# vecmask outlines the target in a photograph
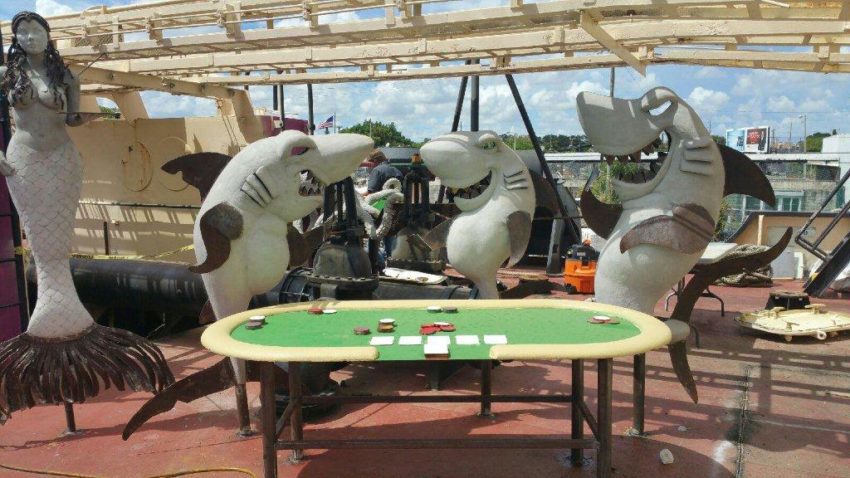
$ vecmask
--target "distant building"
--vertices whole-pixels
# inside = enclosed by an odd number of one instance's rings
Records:
[[[776,207],[771,207],[756,198],[733,195],[727,198],[728,208],[726,212],[727,221],[724,230],[728,234],[734,233],[750,213],[761,211],[810,212],[817,210],[832,191],[841,177],[850,167],[850,135],[838,135],[824,138],[823,153],[748,154],[764,172],[773,186],[777,199]],[[600,153],[590,152],[586,153],[552,153],[544,155],[555,176],[560,177],[565,187],[577,198],[594,170],[600,163]],[[842,207],[846,196],[845,191],[839,191],[828,210]],[[656,155],[645,157],[645,161],[652,161]]]

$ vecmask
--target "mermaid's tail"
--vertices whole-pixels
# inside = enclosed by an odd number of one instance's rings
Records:
[[[19,211],[36,266],[39,287],[36,305],[25,333],[0,344],[0,424],[13,412],[39,404],[80,403],[113,385],[120,390],[130,388],[134,390],[158,391],[175,381],[161,351],[151,342],[128,331],[97,325],[78,297],[70,271],[68,258],[72,244],[75,213],[80,193],[82,178],[81,161],[70,140],[50,152],[35,151],[13,138],[6,155],[17,172],[8,181],[10,192]]]
[[[101,388],[107,389],[114,385],[119,391],[128,388],[137,391],[159,392],[175,381],[162,353],[155,344],[126,330],[110,328],[94,324],[82,334],[60,340],[38,338],[26,333],[0,344],[0,423],[13,412],[40,404],[81,403],[87,398],[97,395]]]

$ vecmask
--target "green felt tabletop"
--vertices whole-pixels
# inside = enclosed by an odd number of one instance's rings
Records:
[[[506,335],[509,344],[591,344],[617,341],[640,335],[640,330],[628,320],[622,319],[617,324],[591,324],[586,320],[599,312],[551,308],[513,308],[465,309],[460,307],[457,313],[430,313],[424,309],[340,310],[333,314],[312,315],[305,311],[296,311],[267,316],[266,326],[255,330],[246,329],[243,323],[230,332],[233,339],[247,344],[283,347],[353,347],[370,346],[371,338],[377,336],[395,336],[394,346],[377,346],[380,361],[407,361],[424,359],[423,345],[398,345],[399,337],[417,335],[422,324],[438,321],[450,322],[456,326],[456,332],[439,332],[435,335],[478,335],[481,345],[457,345],[453,337],[449,348],[451,360],[488,360],[490,345],[483,344],[483,335]],[[383,318],[396,319],[396,330],[391,333],[377,333],[378,321]],[[353,329],[362,326],[371,329],[370,335],[355,335]]]

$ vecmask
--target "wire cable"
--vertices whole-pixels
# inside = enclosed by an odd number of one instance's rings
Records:
[[[221,467],[217,468],[209,468],[189,470],[183,470],[169,473],[153,475],[145,478],[173,478],[192,475],[219,472],[230,472],[237,473],[254,478],[258,478],[255,474],[249,470],[241,468],[231,467]],[[81,474],[66,472],[49,470],[31,469],[2,464],[0,464],[0,468],[24,473],[71,478],[105,478],[98,476]]]

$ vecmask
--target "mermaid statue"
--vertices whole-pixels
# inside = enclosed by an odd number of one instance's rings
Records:
[[[84,121],[79,111],[80,85],[51,43],[49,25],[43,17],[33,12],[20,12],[11,19],[13,36],[6,65],[1,67],[2,92],[12,107],[16,131],[9,142],[5,157],[0,152],[0,173],[6,178],[12,199],[19,213],[37,272],[38,297],[25,333],[0,344],[0,424],[13,412],[40,404],[64,404],[79,403],[112,385],[119,389],[159,391],[174,380],[160,350],[151,342],[128,331],[98,325],[80,301],[72,279],[69,263],[77,204],[80,196],[83,175],[81,159],[64,126],[80,126]]]

